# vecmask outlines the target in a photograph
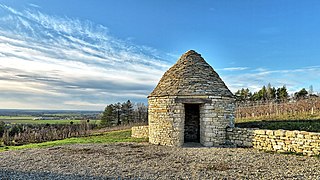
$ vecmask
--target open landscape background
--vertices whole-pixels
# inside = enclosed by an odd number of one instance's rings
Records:
[[[318,49],[320,40],[319,13],[317,7],[320,2],[312,0],[307,2],[267,1],[246,2],[228,1],[163,1],[151,2],[144,0],[135,3],[127,0],[116,2],[109,1],[85,2],[72,1],[65,2],[57,1],[25,0],[21,1],[3,0],[0,6],[0,92],[0,109],[74,109],[103,111],[106,105],[128,100],[146,103],[146,98],[155,86],[165,71],[187,50],[193,49],[200,53],[219,74],[233,93],[242,88],[248,88],[252,91],[257,91],[264,85],[270,83],[276,87],[286,86],[290,95],[305,87],[308,91],[311,84],[316,95],[320,90],[318,78],[320,74]]]
[[[320,0],[301,1],[273,0],[264,1],[238,0],[152,0],[100,0],[90,1],[68,0],[1,0],[0,6],[0,179],[213,179],[316,179],[320,177],[319,149],[320,121],[320,52]],[[148,110],[147,97],[157,84],[165,71],[174,64],[181,55],[191,49],[197,51],[214,69],[234,94],[236,110],[234,116],[230,114],[216,115],[222,119],[235,119],[235,126],[220,128],[225,140],[221,147],[209,148],[198,147],[199,143],[184,143],[182,147],[159,146],[148,142]],[[209,131],[211,141],[218,133]]]

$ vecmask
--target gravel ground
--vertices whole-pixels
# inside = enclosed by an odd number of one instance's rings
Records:
[[[315,157],[310,157],[291,155],[265,153],[252,149],[230,148],[216,148],[190,147],[180,148],[151,145],[144,143],[117,143],[113,144],[93,144],[69,145],[50,148],[36,149],[28,149],[15,151],[0,152],[0,179],[313,179],[311,180],[320,179],[320,159]]]

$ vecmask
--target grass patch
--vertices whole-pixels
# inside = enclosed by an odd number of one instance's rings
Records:
[[[31,120],[35,117],[30,116],[0,116],[0,120]]]
[[[80,122],[85,120],[41,120],[25,119],[0,119],[0,121],[2,121],[6,123],[19,124],[70,124],[70,122],[73,122],[74,124],[78,124],[82,123]],[[90,120],[90,123],[95,124],[99,124],[100,122],[100,120]]]
[[[291,130],[307,131],[312,132],[320,132],[320,119],[316,120],[277,120],[273,121],[269,120],[261,121],[260,120],[256,121],[240,122],[236,123],[236,127],[245,128],[256,128],[265,129],[276,130],[278,129]]]
[[[4,146],[0,147],[0,151],[16,150],[30,148],[37,148],[50,147],[63,145],[72,144],[76,144],[97,143],[104,143],[125,142],[144,142],[148,140],[144,138],[132,138],[131,135],[131,130],[119,130],[121,131],[116,131],[108,132],[101,134],[97,134],[86,137],[69,138],[61,140],[51,141],[40,143],[29,144],[20,146]]]
[[[235,119],[236,123],[254,122],[259,121],[283,121],[292,120],[290,121],[299,120],[307,120],[305,121],[314,120],[319,120],[320,118],[320,114],[319,114],[301,113],[299,114],[284,114],[269,116],[247,117],[249,118],[237,118]]]

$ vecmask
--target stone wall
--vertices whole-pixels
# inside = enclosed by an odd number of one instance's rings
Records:
[[[296,131],[276,130],[254,130],[255,135],[253,143],[253,147],[259,149],[271,151],[284,152],[288,152],[301,153],[305,155],[319,155],[320,151],[320,133],[307,132],[303,131]]]
[[[233,145],[237,147],[252,147],[261,150],[278,152],[282,153],[289,152],[301,154],[311,156],[316,155],[320,155],[320,133],[301,131],[275,130],[254,129],[246,128],[227,128],[226,134],[226,144]],[[159,142],[152,144],[171,145],[171,146],[176,145],[173,141],[169,136],[163,136],[168,138],[167,139],[161,138],[156,139],[159,136],[168,133],[174,134],[173,129],[168,127],[164,130],[160,127],[155,127],[160,129],[159,133],[153,132],[155,136],[152,142]],[[132,137],[139,138],[147,138],[149,133],[149,126],[136,126],[132,128]],[[208,133],[210,134],[203,138],[208,138],[207,142],[215,142],[214,137],[211,141],[211,138],[215,135]],[[183,141],[183,133],[178,141],[181,142],[181,138]],[[207,144],[200,143],[205,146],[209,146]],[[167,142],[171,143],[173,144],[164,144]],[[207,124],[207,121],[202,122]],[[208,144],[212,146],[212,143]]]
[[[156,144],[174,146],[182,146],[184,142],[185,114],[185,109],[184,104],[199,104],[200,118],[200,143],[205,146],[218,146],[226,144],[226,127],[233,127],[234,115],[234,98],[226,98],[219,96],[165,96],[163,97],[149,97],[148,102],[149,106],[148,110],[149,120],[149,143]]]
[[[225,145],[226,141],[226,127],[233,127],[234,123],[234,100],[231,98],[225,98],[217,96],[208,96],[212,101],[211,103],[207,103],[200,105],[200,143],[205,146],[211,147],[212,146],[220,146]]]
[[[184,122],[182,122],[182,118],[183,120],[185,115],[184,106],[182,103],[176,103],[175,100],[176,97],[172,96],[167,96],[163,97],[148,97],[148,113],[149,135],[149,142],[153,144],[165,145],[172,146],[181,146],[183,143]]]
[[[314,155],[320,155],[320,133],[301,131],[276,130],[251,129],[239,128],[227,129],[227,137],[231,143],[237,146],[242,147],[251,147],[262,150],[278,152],[290,152],[302,154],[311,156]]]
[[[135,126],[133,127],[132,128],[132,132],[131,136],[135,138],[148,138],[149,136],[149,127],[147,126]]]
[[[227,131],[227,138],[228,144],[233,145],[234,145],[237,147],[253,147],[254,131],[256,129],[238,128],[228,128]]]

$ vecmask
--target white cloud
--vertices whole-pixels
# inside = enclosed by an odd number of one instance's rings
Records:
[[[146,97],[155,86],[165,71],[170,67],[170,64],[161,57],[179,58],[177,54],[161,53],[152,48],[133,44],[129,41],[120,40],[108,34],[108,28],[86,21],[66,17],[50,16],[34,10],[18,11],[10,7],[0,4],[0,52],[0,108],[26,108],[49,109],[103,109],[106,104],[120,101],[124,101],[128,99],[146,102]],[[292,93],[299,89],[313,85],[315,91],[319,91],[320,66],[313,66],[296,69],[270,70],[266,68],[232,67],[217,69],[226,83],[233,92],[241,88],[250,88],[253,92],[270,83],[277,87],[286,85]]]
[[[65,105],[78,106],[76,107],[83,106],[85,108],[90,107],[99,108],[105,106],[105,104],[101,104],[93,103],[82,101],[65,101],[64,103]]]
[[[150,92],[169,65],[169,64],[158,56],[157,50],[143,46],[138,46],[129,42],[123,41],[109,35],[107,28],[88,21],[46,15],[40,12],[29,11],[19,11],[1,4],[0,11],[6,11],[0,19],[0,91],[5,92],[6,97],[0,97],[0,108],[23,108],[86,109],[102,109],[106,104],[127,99],[146,101],[146,97]],[[36,98],[38,105],[33,105]]]
[[[42,8],[40,6],[32,3],[29,3],[31,4],[27,4],[30,6],[36,8]]]
[[[225,68],[219,69],[216,70],[225,71],[241,71],[246,70],[249,68],[247,67],[229,67]]]
[[[251,70],[246,71],[241,74],[234,74],[226,73],[222,72],[222,77],[233,93],[239,89],[244,88],[248,88],[252,91],[258,91],[263,85],[267,85],[270,82],[272,86],[279,87],[284,85],[289,89],[289,93],[293,93],[303,88],[307,88],[311,85],[313,85],[315,91],[320,93],[320,86],[319,82],[318,77],[320,77],[320,66],[315,66],[311,67],[306,67],[294,69],[270,70],[263,68],[258,68]]]

